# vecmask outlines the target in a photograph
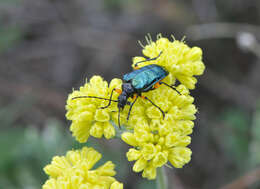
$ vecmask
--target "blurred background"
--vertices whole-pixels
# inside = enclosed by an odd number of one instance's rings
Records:
[[[131,71],[131,61],[133,56],[141,55],[141,49],[136,40],[144,41],[145,34],[150,33],[154,39],[159,32],[168,38],[172,33],[179,41],[185,34],[187,45],[201,47],[206,68],[205,74],[200,78],[197,87],[192,93],[195,97],[195,102],[198,110],[191,146],[193,153],[191,162],[182,169],[167,169],[171,188],[186,189],[215,189],[260,188],[260,71],[260,0],[144,0],[26,0],[0,0],[0,166],[0,188],[9,189],[33,189],[40,188],[47,178],[42,169],[54,155],[63,155],[68,150],[81,147],[72,137],[69,131],[70,124],[65,118],[65,106],[67,95],[85,82],[85,78],[96,74],[101,75],[108,81],[115,77],[121,78],[124,73]],[[103,153],[102,161],[111,160],[117,164],[117,178],[124,183],[126,189],[150,189],[155,188],[155,182],[146,180],[131,171],[132,165],[124,158],[128,147],[119,140],[96,140],[91,138],[89,143]]]

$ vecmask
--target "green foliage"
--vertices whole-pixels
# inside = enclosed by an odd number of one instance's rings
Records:
[[[122,2],[119,0],[105,0],[104,2],[105,8],[113,10],[117,9],[118,11],[120,7]]]
[[[21,39],[22,35],[22,32],[16,27],[9,27],[7,28],[0,28],[0,52],[2,52],[6,50],[12,46],[20,39]]]
[[[34,103],[34,99],[30,96],[23,96],[19,98],[6,105],[4,105],[0,98],[0,107],[1,105],[0,112],[0,124],[2,129],[5,128],[9,128],[11,127],[16,123],[14,122],[28,112]]]
[[[45,165],[49,163],[54,155],[63,154],[72,147],[71,145],[73,140],[70,134],[64,130],[61,126],[60,122],[53,120],[49,120],[45,129],[41,132],[34,127],[30,127],[23,129],[10,129],[0,132],[0,147],[1,151],[0,162],[0,188],[40,188],[41,185],[47,178],[42,169]]]
[[[258,106],[255,113],[253,115],[253,120],[250,135],[251,133],[251,141],[249,151],[249,162],[250,168],[255,168],[255,167],[260,165],[260,103],[258,103]]]
[[[143,189],[155,189],[156,187],[156,181],[154,180],[149,180],[143,179],[144,181],[140,183],[139,182],[138,188]]]
[[[223,145],[229,157],[234,160],[236,165],[238,169],[242,170],[246,168],[246,163],[248,155],[249,140],[250,124],[249,120],[249,116],[244,112],[238,109],[230,109],[226,111],[225,111],[221,117],[221,119],[223,122],[224,128],[222,128],[219,132],[220,135],[223,139]]]
[[[218,134],[221,138],[221,144],[224,148],[229,160],[233,160],[234,165],[237,167],[236,174],[239,175],[244,174],[249,171],[256,169],[260,164],[260,147],[259,149],[260,143],[260,103],[256,109],[251,118],[249,114],[237,109],[230,109],[226,111],[221,115],[220,119],[222,120],[221,122],[224,127],[218,128]],[[259,183],[255,184],[255,188],[259,187]]]

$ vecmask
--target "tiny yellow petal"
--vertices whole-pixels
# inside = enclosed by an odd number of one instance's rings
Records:
[[[186,55],[185,58],[188,60],[192,61],[196,61],[201,60],[202,56],[202,52],[201,48],[197,47],[193,47],[193,49],[192,47]]]
[[[113,78],[115,79],[112,79],[109,85],[109,88],[112,89],[117,88],[121,88],[122,82],[122,80],[117,78]]]
[[[192,130],[194,126],[194,122],[189,120],[184,120],[177,122],[177,128],[180,132],[181,130],[182,135],[188,135],[192,133]]]
[[[90,133],[89,132],[91,127],[91,123],[89,122],[74,122],[71,124],[70,131],[71,131],[73,136],[75,136],[78,141],[82,143],[86,142],[88,139]]]
[[[159,152],[159,154],[158,152],[152,162],[154,167],[160,167],[167,163],[168,159],[168,155],[167,153]]]
[[[149,118],[153,119],[157,119],[162,117],[162,115],[161,111],[157,108],[153,106],[151,106],[146,110],[146,114]]]
[[[194,115],[197,111],[196,107],[192,104],[191,104],[187,106],[185,106],[185,107],[181,109],[181,114],[179,114],[178,119],[191,120],[197,119],[196,118],[196,116]]]
[[[168,48],[169,42],[170,41],[166,38],[161,38],[157,40],[156,43],[156,44],[160,50],[161,49]]]
[[[111,123],[110,122],[106,122],[105,124],[104,122],[104,135],[106,139],[110,139],[115,136],[116,131],[115,130],[115,129]]]
[[[78,113],[77,118],[75,118],[78,122],[91,121],[93,120],[93,113],[92,112],[84,111],[85,112]]]
[[[139,159],[141,155],[141,152],[133,148],[129,149],[129,150],[126,155],[128,159],[128,161],[133,161]]]
[[[102,77],[98,76],[93,76],[90,80],[90,84],[94,86],[97,85],[103,85],[104,83],[108,83],[103,81]]]
[[[55,178],[63,174],[63,169],[66,169],[70,167],[70,165],[66,158],[64,157],[54,156],[56,157],[53,157],[51,164],[50,164],[45,167],[44,168],[45,173]]]
[[[147,167],[146,167],[143,172],[142,175],[144,178],[149,178],[147,179],[151,180],[156,178],[156,168],[151,165]]]
[[[187,88],[192,89],[196,88],[195,87],[196,82],[197,84],[197,79],[195,77],[191,77],[183,75],[178,75],[177,78],[180,82],[184,84]]]
[[[189,148],[183,147],[174,147],[176,148],[172,148],[169,154],[169,160],[174,167],[178,168],[182,168],[184,164],[188,163],[190,161],[192,152],[191,151]]]
[[[184,146],[184,147],[188,145],[189,143],[190,145],[191,139],[189,136],[181,136],[179,132],[175,132],[168,134],[166,137],[166,146],[170,147],[177,146]]]
[[[204,73],[205,67],[205,66],[202,61],[197,61],[197,63],[196,61],[192,67],[193,71],[193,73],[196,75],[202,75]]]
[[[102,109],[98,109],[96,112],[95,116],[95,120],[101,122],[106,122],[110,120],[110,118],[109,114],[106,110]]]
[[[121,135],[121,139],[126,143],[132,146],[138,146],[138,142],[137,142],[135,137],[133,133],[125,132]]]
[[[149,143],[150,144],[145,144],[142,149],[143,158],[146,160],[150,160],[155,156],[156,150],[155,146],[153,144]]]
[[[188,89],[187,90],[186,86],[181,84],[182,85],[180,85],[176,88],[178,92],[179,92],[183,95],[188,95],[190,93]]]
[[[133,167],[133,171],[136,172],[140,172],[146,167],[147,161],[143,158],[139,158],[141,159],[138,159],[135,163]]]
[[[163,123],[159,125],[158,129],[160,136],[163,136],[168,134],[171,130],[168,126],[170,123],[168,122],[163,122]]]
[[[59,189],[57,187],[56,180],[52,178],[48,180],[47,180],[43,186],[42,185],[42,189],[57,189],[55,188]]]
[[[98,173],[106,176],[113,176],[117,173],[114,171],[115,165],[110,161],[107,162],[103,165],[98,168],[97,167],[97,171],[100,172]]]
[[[110,188],[111,189],[123,189],[123,184],[117,181],[116,181],[114,182],[113,182]]]
[[[95,122],[91,128],[90,130],[90,134],[95,137],[97,138],[101,138],[103,135],[103,123],[101,122]]]

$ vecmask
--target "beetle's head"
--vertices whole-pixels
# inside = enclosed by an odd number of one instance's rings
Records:
[[[133,95],[134,91],[134,90],[133,86],[129,83],[123,83],[122,86],[122,92],[118,97],[117,105],[118,107],[118,124],[120,128],[120,111],[123,110],[126,104],[129,105],[131,105],[131,102],[127,101],[129,97]]]
[[[122,92],[118,97],[118,104],[117,104],[119,109],[123,109],[126,104],[130,105],[131,103],[126,100],[134,93],[134,89],[132,85],[129,83],[123,83],[122,86]]]
[[[130,102],[127,101],[128,97],[128,95],[127,94],[123,92],[123,93],[118,96],[118,104],[117,105],[119,109],[124,109],[124,107],[126,104],[130,105]]]

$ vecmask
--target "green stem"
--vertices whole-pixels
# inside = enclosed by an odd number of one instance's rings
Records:
[[[165,172],[165,171],[164,167],[159,167],[157,170],[157,189],[168,189],[167,176]]]

